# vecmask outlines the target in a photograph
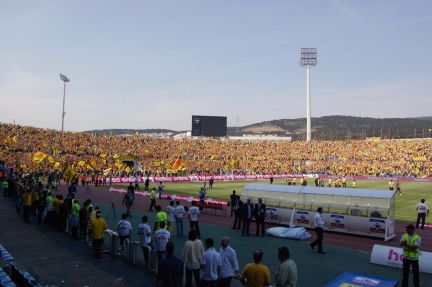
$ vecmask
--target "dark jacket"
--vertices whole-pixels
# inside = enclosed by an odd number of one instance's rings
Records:
[[[255,204],[254,211],[254,216],[257,221],[263,221],[265,219],[266,211],[266,205],[262,203],[260,207],[259,204]]]
[[[243,203],[242,210],[242,218],[245,219],[252,219],[254,215],[254,206],[251,204],[249,204],[245,203],[244,205]],[[250,215],[248,218],[248,208],[250,205],[251,213],[250,211]]]

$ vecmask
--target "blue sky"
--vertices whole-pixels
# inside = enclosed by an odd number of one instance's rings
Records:
[[[63,86],[57,73],[65,73],[71,80],[67,87],[65,129],[77,131],[100,128],[151,128],[190,129],[191,114],[227,115],[229,125],[244,125],[272,119],[306,117],[306,71],[298,65],[300,47],[318,47],[318,65],[312,71],[312,116],[319,116],[336,114],[381,117],[400,117],[431,116],[432,96],[432,1],[380,1],[318,0],[314,1],[230,0],[139,1],[85,0],[26,1],[0,0],[0,122],[13,122],[40,127],[60,129]]]

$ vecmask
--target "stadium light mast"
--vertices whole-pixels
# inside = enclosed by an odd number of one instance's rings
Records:
[[[66,83],[71,81],[70,80],[67,76],[66,76],[60,73],[60,78],[64,83],[63,103],[62,116],[62,122],[61,129],[63,134],[64,130],[64,118],[66,113],[65,110],[65,101],[66,87]]]
[[[301,48],[301,51],[300,66],[306,68],[307,76],[307,88],[306,86],[307,94],[307,123],[306,125],[307,133],[306,137],[308,142],[312,141],[311,140],[311,106],[310,83],[310,69],[315,66],[316,66],[317,62],[317,48]]]

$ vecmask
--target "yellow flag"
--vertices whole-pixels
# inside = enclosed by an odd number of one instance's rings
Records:
[[[108,169],[103,170],[103,175],[106,176],[107,176],[112,169],[110,168],[106,168]]]
[[[58,169],[60,166],[60,162],[55,162],[54,167],[54,169]]]
[[[116,154],[114,154],[113,158],[116,159],[120,158],[120,155]]]
[[[86,166],[87,170],[94,171],[94,169],[90,164],[86,164],[88,165]]]
[[[132,170],[131,170],[129,166],[127,166],[125,170],[127,173],[131,173]]]
[[[48,156],[47,158],[50,164],[51,163],[55,163],[55,161],[53,157],[52,156]]]
[[[72,166],[68,165],[63,174],[63,178],[68,181],[72,181],[72,180],[76,174],[76,172],[73,168]]]
[[[117,168],[118,169],[120,170],[121,169],[123,164],[120,162],[116,162],[115,165]]]
[[[85,166],[86,162],[83,160],[82,160],[78,162],[78,165],[81,167]]]
[[[100,156],[102,158],[106,158],[107,156],[107,154],[105,153],[101,153]]]
[[[95,160],[92,160],[89,162],[92,167],[95,168],[96,168],[97,165]]]
[[[39,151],[35,153],[33,157],[33,161],[38,164],[42,162],[48,155],[40,151]]]
[[[17,143],[17,136],[13,136],[12,141],[16,143]]]

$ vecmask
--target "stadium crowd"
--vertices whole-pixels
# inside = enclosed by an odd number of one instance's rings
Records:
[[[169,173],[206,174],[237,173],[260,174],[275,174],[290,173],[294,174],[311,173],[334,175],[393,175],[423,177],[430,177],[432,173],[432,147],[430,139],[398,140],[314,141],[310,143],[297,141],[293,142],[280,142],[264,141],[258,142],[221,139],[185,139],[159,138],[144,136],[126,136],[98,135],[80,132],[67,132],[63,134],[57,131],[9,124],[0,124],[0,158],[5,164],[23,172],[51,170],[55,168],[62,171],[69,164],[76,166],[77,171],[83,171],[108,175],[117,175],[133,172],[122,162],[127,159],[137,159],[146,175],[165,175]],[[34,156],[39,151],[49,156],[43,161],[35,163]],[[171,171],[172,166],[179,157],[181,161],[181,167]]]

